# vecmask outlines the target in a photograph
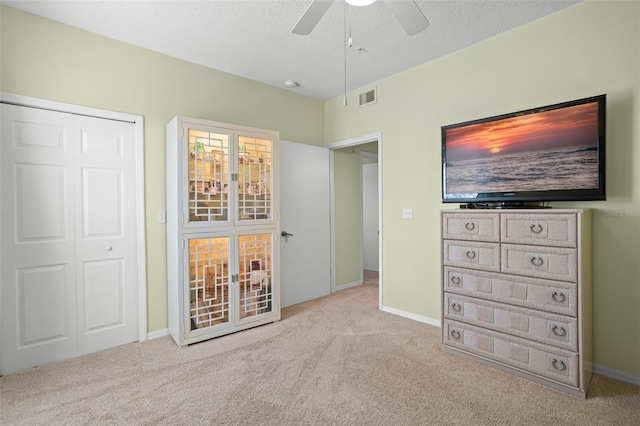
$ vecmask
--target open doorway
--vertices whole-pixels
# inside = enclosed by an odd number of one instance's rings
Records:
[[[326,146],[331,150],[331,186],[332,208],[331,216],[332,244],[332,265],[331,272],[332,292],[355,286],[376,279],[379,285],[379,306],[382,306],[383,285],[382,280],[382,218],[381,213],[382,197],[381,178],[382,143],[381,132],[330,144]],[[370,203],[365,207],[363,198],[364,186],[364,164],[373,164],[376,169],[374,186],[377,193],[375,204],[376,217],[373,226],[369,223],[366,230],[376,233],[372,236],[365,234],[363,210],[371,210]],[[371,262],[372,239],[377,243],[373,249],[377,262]],[[365,264],[365,255],[369,256]]]
[[[379,210],[378,212],[379,198],[378,159],[376,143],[376,153],[362,150],[360,154],[362,207],[361,211],[362,245],[362,256],[364,283],[377,284],[379,277]]]

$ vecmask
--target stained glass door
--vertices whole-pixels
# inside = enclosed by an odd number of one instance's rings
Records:
[[[237,219],[238,223],[246,224],[249,222],[273,220],[273,199],[272,194],[273,182],[272,169],[274,157],[274,141],[262,135],[252,135],[246,133],[238,136],[238,190]]]
[[[230,221],[229,212],[231,192],[230,179],[231,175],[229,166],[230,162],[230,145],[231,133],[225,129],[207,129],[187,128],[188,138],[188,178],[186,183],[188,187],[188,221],[192,223],[196,222],[225,223]]]
[[[263,314],[270,313],[274,310],[274,283],[273,250],[274,232],[269,232],[238,235],[238,266],[239,270],[238,279],[238,314],[239,321],[250,321]]]
[[[188,325],[187,329],[193,331],[199,329],[229,324],[230,320],[230,286],[231,276],[229,268],[230,240],[228,236],[206,236],[201,238],[188,238],[186,246],[188,247],[188,278],[189,298]]]

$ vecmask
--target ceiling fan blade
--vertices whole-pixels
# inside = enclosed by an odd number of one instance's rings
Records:
[[[414,0],[391,0],[385,2],[407,34],[411,36],[416,34],[422,31],[428,27],[430,23],[424,15]]]
[[[303,35],[307,35],[312,31],[331,5],[334,0],[313,0],[313,1],[292,30],[292,34]]]

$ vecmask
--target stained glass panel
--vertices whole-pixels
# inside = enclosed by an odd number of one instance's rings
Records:
[[[273,297],[272,281],[273,277],[272,260],[272,234],[257,234],[253,235],[239,235],[239,282],[240,294],[239,298],[240,310],[240,319],[261,314],[272,311]]]
[[[227,221],[229,208],[229,136],[225,134],[189,129],[188,135],[189,143],[188,177],[189,209],[189,221]]]
[[[228,267],[229,249],[229,239],[225,237],[218,237],[214,238],[189,239],[189,261],[190,317],[192,330],[222,324],[229,322],[229,271]]]
[[[271,169],[273,158],[273,144],[271,140],[241,136],[239,140],[238,169],[238,219],[241,221],[263,219],[272,219],[271,191],[273,183]]]

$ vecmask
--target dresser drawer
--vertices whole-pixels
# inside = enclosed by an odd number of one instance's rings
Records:
[[[575,214],[501,214],[501,241],[507,243],[564,247],[570,247],[575,248],[577,243],[577,218]]]
[[[471,298],[449,293],[444,293],[444,317],[528,339],[534,340],[541,343],[553,345],[567,350],[578,351],[578,326],[576,318],[551,314],[529,309],[516,307],[480,299]]]
[[[446,265],[457,266],[496,272],[500,271],[500,247],[498,243],[470,242],[451,240],[443,240],[443,263]]]
[[[481,298],[513,305],[547,311],[553,313],[562,314],[577,317],[577,286],[571,283],[532,278],[513,276],[502,274],[468,270],[450,267],[444,267],[443,274],[443,290],[447,292]]]
[[[577,353],[541,344],[524,339],[466,324],[445,319],[443,325],[443,340],[445,345],[514,367],[546,378],[577,387],[579,386],[579,357]]]
[[[502,271],[506,273],[520,275],[572,282],[577,282],[577,253],[576,249],[550,247],[502,244],[501,257]]]
[[[495,242],[499,242],[499,228],[500,222],[498,214],[483,214],[483,215],[459,213],[442,213],[442,235],[444,239],[450,239]]]

